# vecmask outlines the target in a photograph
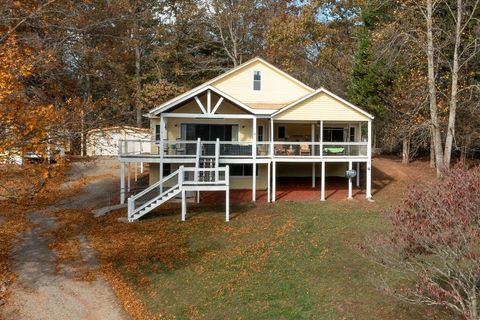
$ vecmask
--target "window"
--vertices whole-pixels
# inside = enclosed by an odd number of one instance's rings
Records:
[[[251,164],[229,164],[229,168],[230,176],[234,176],[241,177],[250,176],[251,178],[253,171],[253,165]],[[256,172],[256,176],[258,176],[258,166],[257,164]]]
[[[261,89],[261,72],[259,71],[253,71],[253,90],[256,91],[260,91]]]
[[[238,141],[238,125],[222,125],[200,124],[181,124],[181,140],[196,140],[199,138],[204,141],[214,141],[218,138],[222,141]]]
[[[349,141],[351,142],[355,142],[355,127],[350,127],[349,130]]]
[[[279,126],[278,129],[278,139],[285,139],[286,137],[286,128],[283,126]]]
[[[344,142],[344,129],[342,128],[324,128],[323,131],[323,141],[326,142]]]
[[[160,125],[155,125],[155,140],[158,141],[160,140]]]
[[[264,140],[264,126],[258,126],[257,133],[257,141],[263,142]]]

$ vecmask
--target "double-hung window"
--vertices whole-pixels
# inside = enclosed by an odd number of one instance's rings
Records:
[[[253,90],[256,91],[260,91],[261,89],[261,71],[255,70],[253,72]]]

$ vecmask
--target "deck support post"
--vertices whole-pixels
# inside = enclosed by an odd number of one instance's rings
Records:
[[[131,190],[131,162],[128,162],[127,175],[127,191],[130,192]]]
[[[312,164],[312,188],[315,188],[316,183],[315,179],[316,181],[316,164],[314,161]]]
[[[321,164],[321,201],[325,201],[325,161],[322,161]]]
[[[256,200],[256,171],[257,167],[256,163],[257,149],[257,121],[256,117],[253,117],[252,122],[252,155],[253,159],[252,176],[252,201],[255,202]]]
[[[182,188],[181,195],[182,199],[181,210],[181,221],[185,221],[186,219],[186,205],[187,207],[186,200],[186,191],[183,189]]]
[[[230,198],[229,179],[229,167],[227,164],[225,174],[226,185],[226,189],[225,191],[226,193],[226,197],[225,220],[227,222],[229,222],[230,218]]]
[[[267,202],[270,203],[271,201],[271,162],[268,162],[267,167]]]
[[[357,171],[356,180],[356,187],[358,188],[360,185],[360,162],[357,162],[356,167],[356,173]]]
[[[120,204],[124,204],[125,202],[125,162],[122,161],[121,163],[120,176]]]
[[[320,130],[319,135],[320,133],[320,140],[319,138],[320,145],[319,156],[323,158],[323,138],[324,140],[323,135],[323,120],[321,120],[320,123]]]
[[[271,163],[273,164],[272,173],[272,202],[275,202],[276,200],[276,162],[274,161]]]
[[[352,194],[352,178],[348,178],[348,199],[353,199]],[[349,161],[348,166],[348,170],[352,170],[352,161]]]
[[[160,133],[159,131],[160,139],[160,143],[159,150],[160,154],[159,173],[159,180],[162,181],[163,177],[163,167],[164,147],[164,136],[163,136],[165,124],[165,120],[162,113],[160,116]],[[161,183],[159,187],[160,193],[160,195],[163,191],[163,183]]]
[[[138,180],[138,166],[137,162],[134,162],[134,179],[136,183]]]
[[[142,162],[144,161],[140,162],[140,173],[143,174],[144,172],[144,162]]]
[[[366,166],[366,198],[370,200],[371,198],[372,200],[371,187],[371,163],[372,143],[372,121],[370,118],[368,121],[368,137],[367,142],[368,140],[367,147],[367,152],[368,160]]]

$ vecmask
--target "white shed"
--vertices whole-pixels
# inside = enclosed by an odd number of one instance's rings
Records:
[[[93,129],[87,133],[87,156],[118,156],[118,150],[119,140],[148,140],[152,140],[151,130],[146,128],[140,128],[125,126],[121,127],[113,127]],[[144,142],[142,146],[145,152],[150,152],[150,150],[145,150],[150,148],[150,144]],[[139,141],[138,146],[136,149],[140,150],[140,146],[141,142]]]

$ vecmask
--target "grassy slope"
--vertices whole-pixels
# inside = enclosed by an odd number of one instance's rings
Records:
[[[151,313],[168,317],[221,319],[230,318],[259,319],[417,319],[423,318],[418,309],[403,305],[379,292],[373,284],[377,268],[357,253],[356,245],[362,242],[365,235],[384,226],[383,217],[378,213],[367,211],[365,202],[338,201],[329,203],[281,202],[271,205],[260,205],[256,207],[235,207],[232,212],[244,212],[227,224],[222,221],[221,208],[201,209],[201,213],[184,223],[178,222],[178,209],[172,210],[172,217],[154,216],[137,223],[136,230],[142,230],[154,237],[157,227],[174,239],[182,254],[169,260],[157,254],[165,248],[176,250],[165,242],[150,245],[151,254],[146,255],[138,267],[133,270],[124,266],[122,259],[117,259],[116,264],[144,301]]]

